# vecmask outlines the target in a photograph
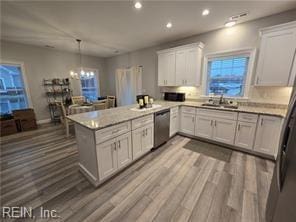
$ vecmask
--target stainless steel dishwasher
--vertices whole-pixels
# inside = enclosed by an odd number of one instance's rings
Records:
[[[169,140],[169,136],[170,120],[170,111],[171,110],[167,109],[155,113],[154,116],[155,116],[154,129],[154,149],[158,147],[163,144]]]

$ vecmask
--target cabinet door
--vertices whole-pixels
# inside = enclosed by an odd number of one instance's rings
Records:
[[[99,171],[100,180],[102,180],[110,176],[117,171],[118,166],[117,163],[116,141],[115,139],[114,139],[104,143],[98,144],[96,148],[97,148],[98,157],[98,161]]]
[[[213,135],[213,139],[220,142],[228,144],[234,144],[235,133],[236,127],[236,121],[232,120],[220,119],[215,119],[214,122]]]
[[[179,115],[178,113],[174,113],[170,115],[170,137],[176,134],[179,130]]]
[[[175,69],[176,65],[176,56],[175,52],[170,52],[166,54],[166,62],[167,66],[166,71],[167,69],[166,76],[166,85],[169,86],[175,86],[176,84],[176,73]]]
[[[201,116],[196,116],[195,133],[196,136],[210,139],[211,137],[212,139],[213,129],[213,122],[214,124],[213,118],[209,117]]]
[[[267,116],[261,115],[258,122],[257,126],[256,137],[255,141],[254,150],[260,152],[271,155],[275,155],[277,152],[281,128],[282,120],[282,118],[270,116]]]
[[[181,86],[185,85],[185,80],[187,75],[186,74],[186,50],[178,50],[176,53],[176,84],[177,86]]]
[[[132,145],[133,143],[132,149],[133,155],[133,159],[136,159],[141,156],[143,152],[142,149],[142,139],[144,134],[144,130],[143,128],[139,128],[137,129],[132,131]]]
[[[175,52],[166,52],[164,53],[160,53],[158,56],[158,85],[161,86],[175,86],[176,84],[176,80],[175,65],[176,56]]]
[[[196,48],[191,48],[186,50],[186,62],[185,81],[185,85],[190,86],[195,86],[200,85],[201,67],[201,58],[202,60],[201,53],[201,49],[194,47]]]
[[[158,55],[158,85],[161,86],[165,86],[166,80],[166,71],[167,73],[166,66],[167,68],[166,61],[166,54],[162,53]]]
[[[125,166],[132,161],[132,156],[131,139],[131,133],[127,133],[117,138],[117,144],[116,148],[117,150],[118,168],[119,169]]]
[[[235,140],[235,144],[236,146],[248,149],[253,149],[254,139],[255,139],[256,123],[243,122],[239,121],[237,125],[236,135]]]
[[[266,33],[263,33],[261,43],[260,52],[258,61],[256,85],[271,86],[288,86],[292,70],[292,66],[295,58],[296,40],[296,29],[294,28]]]
[[[144,135],[142,141],[142,152],[143,154],[151,150],[152,147],[153,149],[154,141],[154,124],[150,124],[144,127]]]
[[[194,135],[195,121],[195,114],[185,113],[181,113],[180,130],[182,132],[190,135]]]

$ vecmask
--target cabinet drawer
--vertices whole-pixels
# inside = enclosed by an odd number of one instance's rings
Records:
[[[170,113],[171,115],[177,113],[178,113],[179,109],[178,107],[174,107],[170,109]]]
[[[225,111],[216,110],[204,109],[197,109],[197,115],[204,115],[210,117],[225,119],[233,120],[237,120],[238,113],[237,112]]]
[[[253,123],[257,123],[258,117],[258,115],[256,114],[243,113],[239,113],[238,118],[239,121],[249,122]]]
[[[132,121],[132,130],[136,129],[143,126],[154,122],[154,118],[153,114],[146,116],[133,120]]]
[[[126,133],[131,130],[131,124],[129,120],[128,122],[126,122],[102,129],[95,132],[96,136],[96,142],[97,144],[105,141],[109,139],[111,139],[122,134]]]
[[[184,113],[188,113],[195,114],[196,112],[196,108],[192,107],[182,106],[181,108],[181,112]]]

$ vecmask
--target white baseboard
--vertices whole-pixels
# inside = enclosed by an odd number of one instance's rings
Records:
[[[37,124],[41,124],[50,123],[51,121],[51,119],[42,119],[44,120],[39,120],[38,119]]]

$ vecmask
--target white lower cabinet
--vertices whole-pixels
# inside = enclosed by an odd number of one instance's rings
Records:
[[[195,136],[201,137],[205,138],[210,139],[212,138],[213,130],[213,118],[205,116],[198,116],[197,114],[196,118],[195,129]]]
[[[260,115],[259,120],[257,126],[256,138],[255,140],[254,149],[255,151],[271,155],[276,156],[277,152],[277,151],[281,129],[282,122],[282,118],[271,116]]]
[[[175,107],[170,110],[170,137],[171,137],[176,134],[179,130],[179,108],[177,107]]]
[[[254,139],[255,138],[256,126],[258,124],[249,122],[238,121],[236,133],[235,142],[235,146],[236,146],[251,150],[253,149]]]
[[[131,138],[131,134],[130,132],[125,134],[97,145],[96,147],[98,156],[98,160],[99,172],[100,180],[102,180],[110,176],[116,172],[116,171],[125,166],[132,161],[132,155]]]
[[[116,139],[114,139],[97,145],[98,160],[99,172],[99,174],[100,180],[104,179],[112,175],[117,169],[117,160],[116,143]]]
[[[185,106],[181,107],[180,127],[180,131],[183,133],[190,135],[194,135],[195,133],[195,123],[196,109],[193,107],[188,107]]]
[[[210,139],[220,142],[228,144],[233,144],[234,142],[236,126],[236,121],[232,120],[224,119],[220,119],[207,116],[199,115],[197,115],[196,118],[195,131],[195,135],[199,137]]]
[[[181,119],[180,130],[183,134],[184,133],[191,135],[194,135],[195,127],[195,114],[185,113],[181,113]]]
[[[214,120],[213,135],[213,140],[224,143],[233,145],[235,136],[236,124],[237,122],[233,120],[221,119],[216,119]]]
[[[131,138],[131,133],[127,133],[117,138],[116,150],[117,150],[118,169],[120,169],[124,167],[132,161],[132,145],[131,141],[132,137]]]
[[[141,127],[132,131],[132,135],[133,153],[133,160],[137,159],[138,158],[146,153],[150,151],[151,148],[153,148],[154,140],[154,124],[148,124],[148,125]]]
[[[143,153],[146,153],[150,151],[154,144],[154,124],[150,124],[146,126],[145,125],[144,135],[142,139],[142,149]]]

